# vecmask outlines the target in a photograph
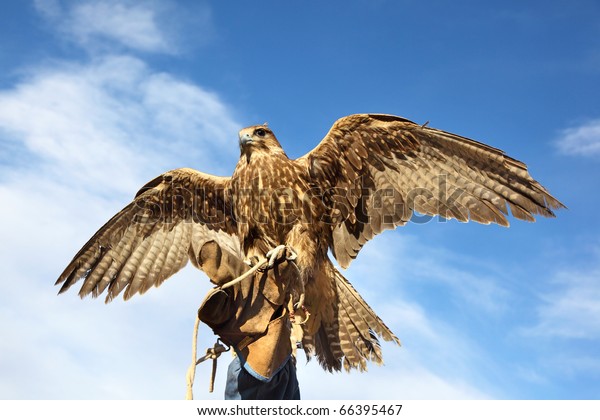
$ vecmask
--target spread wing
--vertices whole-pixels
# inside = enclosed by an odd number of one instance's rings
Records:
[[[464,221],[472,220],[484,224],[495,223],[507,226],[508,208],[514,217],[532,222],[535,215],[554,217],[553,210],[564,206],[529,175],[525,164],[505,155],[502,151],[460,136],[417,124],[400,117],[376,114],[356,114],[339,119],[318,146],[297,161],[306,166],[313,181],[321,189],[322,199],[330,211],[327,216],[332,228],[331,250],[342,267],[346,268],[367,241],[380,232],[407,223],[414,211],[426,215],[439,215]]]
[[[230,178],[216,177],[185,168],[167,172],[148,183],[138,192],[133,201],[106,223],[81,249],[57,280],[56,284],[62,284],[61,294],[80,279],[84,280],[79,293],[81,297],[91,294],[96,297],[107,290],[106,302],[110,301],[125,288],[124,298],[128,299],[136,293],[143,293],[153,286],[157,286],[186,265],[189,259],[199,268],[198,256],[202,245],[209,241],[216,241],[224,251],[242,259],[233,213],[229,189]]]

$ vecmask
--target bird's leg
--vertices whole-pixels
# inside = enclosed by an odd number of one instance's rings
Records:
[[[293,253],[293,255],[288,257],[289,264],[293,264],[297,271],[297,275],[291,277],[291,280],[289,285],[290,295],[290,317],[293,323],[300,325],[308,321],[310,314],[304,304],[305,300],[305,289],[304,280],[300,271],[296,265],[295,261],[297,254]],[[304,314],[299,322],[296,319],[296,310],[301,308]]]
[[[283,262],[284,258],[288,264],[293,266],[295,273],[289,275],[288,278],[289,283],[288,288],[290,297],[289,308],[289,315],[293,322],[296,316],[296,309],[301,308],[305,315],[299,325],[307,321],[310,314],[304,304],[305,298],[304,281],[301,273],[295,262],[299,255],[290,246],[284,245],[279,245],[266,253],[267,263],[267,269],[271,269],[277,264]]]

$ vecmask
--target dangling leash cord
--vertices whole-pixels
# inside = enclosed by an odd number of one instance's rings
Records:
[[[192,350],[192,362],[189,367],[186,374],[187,389],[186,394],[186,400],[193,400],[193,386],[195,375],[197,365],[209,359],[213,359],[212,370],[209,385],[209,392],[213,392],[218,358],[222,353],[228,351],[230,347],[225,347],[218,339],[214,346],[207,349],[206,355],[198,359],[197,356],[197,344],[200,319],[196,317],[193,333]],[[256,271],[272,268],[275,264],[280,252],[287,247],[284,245],[280,245],[267,253],[267,257],[260,260],[247,271],[238,277],[216,288],[222,290],[230,287],[253,275]],[[290,255],[286,257],[286,260],[293,261],[297,258],[297,254],[289,248]]]

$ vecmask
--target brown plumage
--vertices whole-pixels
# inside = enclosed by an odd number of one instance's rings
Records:
[[[423,214],[508,226],[507,214],[532,222],[535,215],[553,217],[553,209],[565,207],[529,175],[525,164],[507,156],[499,150],[466,138],[417,124],[403,118],[389,115],[359,114],[339,119],[316,148],[300,159],[290,160],[267,125],[254,126],[239,131],[241,157],[231,178],[216,177],[190,169],[178,169],[163,174],[143,187],[131,203],[104,225],[83,247],[57,280],[63,292],[80,279],[84,281],[79,293],[96,297],[106,291],[107,303],[125,289],[124,299],[158,285],[191,261],[198,268],[198,250],[209,240],[215,240],[224,251],[241,260],[263,255],[277,245],[285,244],[296,250],[306,293],[305,304],[312,315],[302,328],[304,349],[309,355],[315,353],[322,366],[329,370],[366,369],[366,360],[383,363],[377,336],[389,341],[399,341],[335,267],[326,255],[329,249],[343,268],[347,268],[366,242],[384,230],[404,225],[415,211]]]

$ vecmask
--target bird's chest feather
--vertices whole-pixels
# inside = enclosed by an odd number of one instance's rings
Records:
[[[248,161],[244,159],[237,165],[233,178],[234,209],[239,234],[242,239],[245,248],[252,245],[253,240],[265,241],[267,247],[284,243],[286,235],[295,224],[302,222],[303,199],[308,189],[308,184],[302,170],[286,157],[270,156],[266,155],[254,157]]]

